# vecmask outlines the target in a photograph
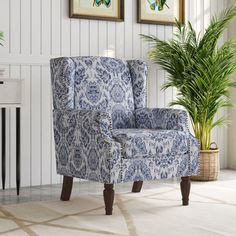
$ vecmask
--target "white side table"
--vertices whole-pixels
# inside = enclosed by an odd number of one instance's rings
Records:
[[[6,108],[13,107],[17,108],[16,109],[16,177],[17,195],[19,195],[20,187],[20,151],[21,153],[20,144],[21,146],[20,139],[20,129],[21,131],[20,122],[20,115],[22,103],[22,96],[23,80],[17,79],[0,78],[0,107],[2,110],[2,183],[3,189],[5,189],[6,167]]]

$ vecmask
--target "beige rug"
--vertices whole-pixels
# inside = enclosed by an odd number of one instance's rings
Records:
[[[139,236],[211,236],[236,236],[236,174],[234,178],[222,181],[207,183],[193,183],[192,186],[190,207],[181,207],[179,184],[158,184],[159,188],[144,190],[140,194],[124,193],[117,193],[116,196],[113,216],[105,216],[102,194],[86,195],[74,198],[69,202],[52,201],[42,202],[33,202],[10,205],[0,206],[0,235],[41,235],[46,236],[59,235],[68,235],[90,236],[109,235],[126,236],[124,235]]]

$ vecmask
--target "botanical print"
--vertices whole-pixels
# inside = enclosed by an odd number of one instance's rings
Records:
[[[70,17],[73,18],[94,19],[103,20],[120,21],[124,21],[124,0],[70,0]]]
[[[91,11],[91,14],[94,11],[105,11],[107,12],[113,10],[116,5],[116,1],[114,0],[76,0],[74,1],[78,3],[77,8],[82,8],[80,9]]]
[[[160,17],[160,20],[166,20],[170,19],[174,20],[174,16],[175,18],[178,14],[178,9],[175,7],[179,4],[175,1],[177,0],[144,0],[144,6],[143,10],[144,10],[143,14],[145,15],[144,18],[152,18],[149,20],[153,20],[158,18],[156,17]]]
[[[111,5],[112,0],[94,0],[93,5],[94,6],[100,7],[101,5],[102,4],[106,6],[108,9]]]
[[[147,2],[149,5],[151,10],[155,11],[157,9],[158,11],[162,11],[164,8],[165,5],[168,9],[169,7],[166,3],[167,0],[154,0],[156,1],[151,0],[147,0]]]
[[[184,10],[185,0],[139,0],[138,3],[138,23],[153,24],[163,24],[172,25],[175,23],[175,19],[179,20],[183,25],[184,21]]]

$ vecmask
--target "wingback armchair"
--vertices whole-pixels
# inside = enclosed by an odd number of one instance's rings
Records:
[[[182,200],[183,205],[188,205],[190,186],[190,176],[197,175],[198,171],[199,142],[189,132],[186,112],[182,110],[172,109],[147,108],[146,93],[147,67],[144,61],[138,60],[125,60],[103,57],[64,57],[62,58],[51,59],[51,76],[52,80],[54,133],[57,165],[57,173],[64,176],[61,199],[65,201],[70,199],[73,181],[73,177],[104,183],[104,198],[106,214],[111,216],[114,197],[113,184],[121,183],[130,181],[134,182],[132,192],[140,192],[143,181],[178,177],[182,178],[181,184]]]

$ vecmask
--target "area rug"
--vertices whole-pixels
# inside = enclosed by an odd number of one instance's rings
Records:
[[[236,236],[236,175],[234,179],[230,179],[223,181],[204,183],[193,183],[191,193],[189,206],[181,206],[181,198],[179,184],[175,183],[158,183],[158,188],[146,189],[144,188],[142,192],[137,194],[126,192],[117,192],[114,205],[114,214],[111,216],[105,216],[102,194],[100,193],[72,197],[70,202],[52,201],[30,202],[11,205],[0,206],[0,235],[37,235],[50,236],[55,235],[59,236],[63,235],[95,236],[106,235],[123,236],[127,235],[134,236],[206,236]]]

